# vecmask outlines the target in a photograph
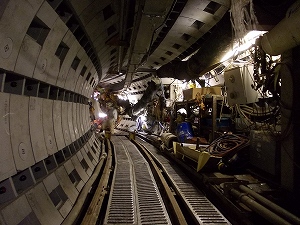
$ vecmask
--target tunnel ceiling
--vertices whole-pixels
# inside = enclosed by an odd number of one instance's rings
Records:
[[[96,53],[94,64],[98,73],[100,86],[118,90],[129,87],[133,80],[147,77],[151,74],[156,74],[161,77],[184,78],[192,78],[218,61],[221,54],[230,44],[232,40],[232,30],[230,26],[230,0],[216,0],[212,1],[202,0],[166,0],[162,1],[152,0],[124,0],[120,1],[102,0],[87,1],[75,0],[70,0],[69,3],[84,28],[93,49]],[[264,1],[254,0],[244,2],[253,2],[255,12],[260,24],[259,29],[269,30],[283,18],[285,10],[295,1]],[[191,74],[184,73],[180,74],[175,72],[184,70],[195,67]],[[181,61],[197,52],[197,58],[192,59],[188,62]],[[48,2],[58,2],[53,0]]]

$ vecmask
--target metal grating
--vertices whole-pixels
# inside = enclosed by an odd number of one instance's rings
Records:
[[[166,211],[163,206],[156,184],[150,170],[148,163],[139,163],[135,164],[136,178],[136,182],[139,210],[139,215],[141,224],[157,224],[155,225],[164,224],[170,224],[170,223],[167,217]]]
[[[146,225],[160,225],[171,224],[170,219],[167,213],[150,168],[148,164],[136,147],[125,137],[117,137],[113,136],[112,140],[114,144],[116,156],[116,164],[113,182],[104,224],[108,225],[110,224],[127,225],[131,224]]]
[[[107,224],[135,224],[134,216],[135,212],[134,213],[133,195],[130,166],[129,163],[118,163],[117,166],[113,186],[110,202],[108,210],[108,215]]]
[[[124,150],[124,146],[118,143],[115,147],[116,157],[116,163],[115,170],[112,187],[107,210],[106,217],[103,224],[136,224],[135,216],[134,200],[133,196],[132,166],[128,159],[126,152]]]
[[[172,224],[171,223],[162,200],[152,173],[150,169],[149,165],[142,155],[138,150],[127,138],[123,137],[122,140],[126,147],[134,166],[135,176],[135,181],[137,201],[139,222],[139,224],[148,225]]]
[[[231,224],[221,213],[203,194],[200,190],[196,188],[188,177],[176,166],[162,155],[149,143],[143,142],[142,144],[160,161],[170,177],[174,182],[177,189],[182,195],[185,202],[189,207],[195,216],[199,224]]]

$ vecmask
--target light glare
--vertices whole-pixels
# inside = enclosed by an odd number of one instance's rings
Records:
[[[243,39],[240,41],[244,44],[235,43],[232,50],[226,53],[222,59],[221,58],[221,62],[223,62],[240,53],[248,49],[254,44],[255,44],[256,39],[261,35],[267,32],[263,31],[250,31],[249,33],[245,35]]]
[[[104,118],[107,117],[107,114],[103,113],[104,112],[99,112],[99,114],[98,114],[100,118]]]

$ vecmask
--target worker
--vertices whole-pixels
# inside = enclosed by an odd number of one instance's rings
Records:
[[[114,132],[114,128],[118,117],[118,113],[116,108],[113,105],[113,103],[109,102],[106,105],[107,113],[106,111],[107,116],[105,120],[103,122],[103,129],[106,131],[110,131],[112,135]]]

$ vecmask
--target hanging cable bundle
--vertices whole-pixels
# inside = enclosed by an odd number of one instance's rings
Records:
[[[231,10],[230,8],[231,20],[232,26],[235,32],[235,35],[238,40],[242,39],[246,34],[248,30],[254,30],[258,22],[254,12],[254,8],[252,0],[231,0]]]
[[[237,134],[225,134],[213,141],[206,149],[211,155],[219,157],[223,157],[229,155],[233,156],[235,154],[240,150],[245,147],[249,145],[250,139],[245,136]]]

